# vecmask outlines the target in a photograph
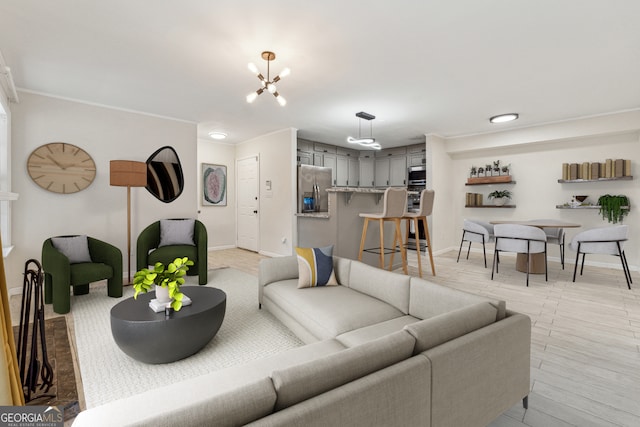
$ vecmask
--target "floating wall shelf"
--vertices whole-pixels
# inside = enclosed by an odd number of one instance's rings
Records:
[[[594,182],[605,181],[632,180],[634,176],[623,176],[621,177],[606,178],[590,179],[580,179],[572,180],[558,179],[557,182],[560,183],[579,183]]]
[[[477,206],[465,205],[466,208],[514,208],[517,206],[513,205],[505,205],[501,206],[489,205],[483,205]]]
[[[477,185],[503,185],[514,184],[517,182],[515,181],[510,181],[508,182],[496,182],[478,183],[466,183],[464,184],[468,186]]]
[[[596,205],[589,205],[573,207],[564,205],[556,205],[557,210],[558,209],[600,209],[600,206]],[[625,210],[629,210],[629,206],[621,206],[621,209]]]

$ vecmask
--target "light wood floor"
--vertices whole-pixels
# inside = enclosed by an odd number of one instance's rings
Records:
[[[508,308],[528,315],[532,321],[531,391],[529,399],[529,409],[525,411],[519,403],[492,423],[493,427],[529,426],[534,427],[572,426],[640,426],[640,278],[636,272],[631,273],[636,283],[628,290],[621,270],[585,266],[584,276],[578,278],[576,283],[571,282],[573,265],[568,264],[563,271],[558,263],[549,262],[549,281],[545,283],[543,275],[531,275],[529,287],[525,287],[525,274],[515,271],[515,257],[501,256],[500,272],[492,282],[490,268],[484,269],[482,254],[472,252],[468,261],[464,257],[456,264],[457,251],[435,257],[437,276],[432,278],[428,262],[423,258],[424,278],[443,285],[478,294],[506,300]],[[229,267],[257,275],[259,261],[263,256],[239,248],[209,252],[210,269]],[[409,274],[417,276],[417,259],[414,251],[409,251]],[[72,328],[72,313],[67,318]]]

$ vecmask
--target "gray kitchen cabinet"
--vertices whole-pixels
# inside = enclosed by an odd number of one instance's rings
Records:
[[[389,157],[377,158],[375,160],[375,187],[401,186],[406,186],[406,179],[407,167],[406,156]]]
[[[349,177],[349,158],[345,156],[339,155],[338,154],[336,162],[336,181],[335,186],[347,186]]]
[[[372,155],[367,155],[359,157],[359,187],[371,187],[375,186],[375,176],[374,172],[375,168],[373,153]]]
[[[385,187],[389,186],[390,174],[390,158],[385,157],[381,158],[375,158],[375,187]]]
[[[397,157],[391,157],[390,159],[389,186],[406,186],[407,164],[407,160],[405,156],[399,156]]]
[[[338,155],[336,162],[336,186],[358,186],[359,176],[359,167],[358,158],[355,158],[346,156]]]
[[[359,186],[359,158],[349,157],[348,161],[349,167],[348,179],[347,184],[348,186],[353,187]]]
[[[297,154],[297,164],[299,165],[303,164],[310,165],[312,164],[312,157],[311,153],[298,151]]]

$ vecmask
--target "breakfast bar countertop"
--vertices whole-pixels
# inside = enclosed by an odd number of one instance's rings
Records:
[[[380,194],[384,194],[386,188],[358,187],[332,187],[325,190],[329,193],[365,193]],[[408,191],[407,194],[417,194],[420,192],[414,191]]]
[[[326,219],[330,218],[330,215],[328,211],[324,211],[326,212],[310,212],[296,213],[295,215],[296,217],[317,218],[322,219]]]
[[[356,187],[332,187],[325,190],[330,193],[332,192],[339,193],[339,192],[346,193],[366,193],[383,194],[387,188],[374,188],[368,187],[370,188]]]

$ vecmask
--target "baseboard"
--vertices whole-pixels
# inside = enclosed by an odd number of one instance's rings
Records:
[[[262,250],[257,252],[261,255],[275,258],[276,257],[281,257],[290,256],[290,255],[275,253],[267,251],[262,251]]]
[[[220,246],[208,247],[208,251],[217,251],[221,250],[234,249],[238,247],[235,245],[224,245]]]

